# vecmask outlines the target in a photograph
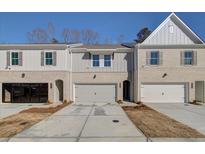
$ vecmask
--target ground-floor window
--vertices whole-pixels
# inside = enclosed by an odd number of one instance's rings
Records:
[[[3,83],[2,86],[2,98],[3,102],[8,103],[40,103],[47,102],[48,98],[48,83]]]

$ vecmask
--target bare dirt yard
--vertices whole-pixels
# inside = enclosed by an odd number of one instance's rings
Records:
[[[126,106],[122,107],[134,124],[148,137],[157,137],[176,138],[204,138],[205,136],[197,131],[198,130],[193,129],[188,126],[181,123],[173,119],[169,118],[169,117],[154,110],[142,104],[143,105],[135,106]]]
[[[4,138],[11,137],[24,130],[28,128],[46,118],[52,114],[63,108],[68,105],[70,104],[68,103],[63,103],[63,104],[53,107],[32,108],[25,110],[21,111],[21,112],[2,119],[0,119],[0,138]]]

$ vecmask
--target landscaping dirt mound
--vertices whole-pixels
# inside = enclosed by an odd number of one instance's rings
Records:
[[[136,126],[137,127],[148,137],[158,137],[177,138],[204,138],[205,136],[197,131],[198,130],[193,129],[188,126],[181,123],[173,119],[169,118],[169,117],[154,110],[144,105],[141,105],[133,107],[131,106],[121,107],[124,109],[128,116]]]

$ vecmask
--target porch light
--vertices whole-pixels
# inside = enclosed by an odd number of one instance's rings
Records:
[[[52,83],[50,83],[50,89],[52,89]]]
[[[23,79],[25,77],[25,73],[22,73],[21,76]]]
[[[163,78],[165,78],[167,75],[167,73],[164,73],[162,77]]]

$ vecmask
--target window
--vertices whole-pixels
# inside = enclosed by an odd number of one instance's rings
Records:
[[[52,65],[53,63],[53,56],[52,52],[46,52],[45,55],[45,64],[48,65]]]
[[[185,51],[184,54],[184,65],[192,65],[193,63],[193,52],[191,51]]]
[[[100,66],[99,55],[93,55],[92,58],[92,66],[95,67],[99,67]]]
[[[172,33],[174,32],[174,28],[173,25],[170,25],[169,28],[169,32]]]
[[[104,67],[110,67],[111,65],[111,55],[104,55]]]
[[[19,56],[18,52],[12,52],[12,65],[19,65]]]
[[[150,65],[158,65],[159,63],[159,52],[157,51],[152,51],[150,57]]]

